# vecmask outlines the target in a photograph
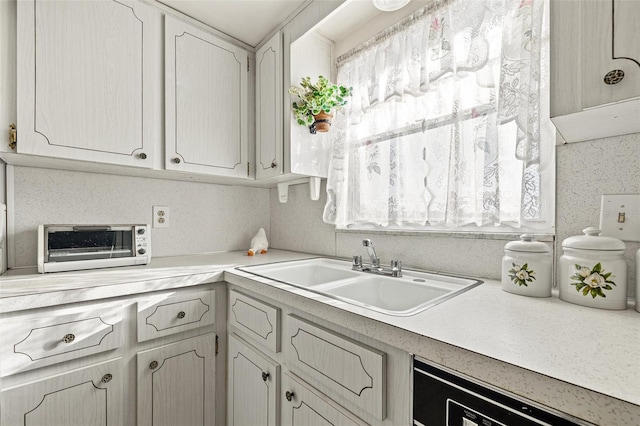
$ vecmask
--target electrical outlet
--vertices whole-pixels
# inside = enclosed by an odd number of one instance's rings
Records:
[[[153,228],[169,228],[169,206],[153,206]]]
[[[640,194],[606,194],[602,196],[600,222],[601,235],[605,236],[614,237],[624,241],[640,241]]]

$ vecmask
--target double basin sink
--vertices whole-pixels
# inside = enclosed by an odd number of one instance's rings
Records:
[[[482,283],[482,281],[459,277],[409,270],[404,269],[402,277],[391,277],[351,270],[350,262],[329,258],[310,259],[241,267],[236,269],[261,277],[281,282],[385,314],[399,316],[410,316],[449,299]]]

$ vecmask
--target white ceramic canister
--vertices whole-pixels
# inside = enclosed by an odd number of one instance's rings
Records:
[[[513,241],[506,244],[505,249],[505,255],[502,260],[502,289],[508,292],[521,295],[536,297],[550,297],[552,285],[552,270],[553,258],[550,247],[546,244],[538,241],[533,241],[533,234],[522,234],[519,241]]]
[[[601,309],[627,309],[627,265],[624,259],[625,244],[621,240],[610,237],[599,236],[601,231],[597,228],[591,227],[583,230],[585,235],[569,237],[563,241],[562,245],[564,254],[560,258],[559,271],[559,281],[560,299],[568,302]]]

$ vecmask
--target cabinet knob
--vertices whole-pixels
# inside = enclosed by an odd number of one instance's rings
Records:
[[[263,372],[262,373],[262,380],[266,382],[269,377],[269,373]]]
[[[147,159],[147,154],[143,152],[142,152],[138,154],[138,158],[143,160]]]
[[[180,158],[176,157],[172,159],[173,163],[177,164],[181,163],[181,162]]]
[[[294,393],[289,391],[286,391],[285,395],[288,402],[292,401],[293,397],[294,397]]]
[[[156,361],[152,361],[149,365],[149,369],[153,369],[152,370],[157,368],[158,366],[158,362]]]
[[[73,342],[75,339],[75,335],[70,333],[68,334],[67,334],[62,338],[62,342],[67,343],[67,344]]]
[[[619,83],[623,80],[625,75],[624,71],[619,69],[615,69],[608,72],[604,77],[604,83],[608,85],[614,85]]]
[[[273,160],[270,166],[271,168],[275,168],[277,167],[277,163],[274,159],[274,162]]]
[[[111,381],[113,377],[111,374],[105,374],[101,379],[101,383],[105,383],[105,384]]]
[[[184,311],[180,311],[177,315],[178,320],[179,319],[183,319],[186,315]]]

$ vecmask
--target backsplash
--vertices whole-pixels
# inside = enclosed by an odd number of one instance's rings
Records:
[[[401,259],[406,266],[499,279],[505,240],[343,232],[336,232],[333,226],[323,223],[322,216],[326,194],[323,187],[320,201],[310,201],[307,184],[290,186],[288,204],[278,202],[277,190],[131,177],[20,167],[14,167],[15,238],[15,267],[34,266],[36,261],[36,227],[42,223],[74,223],[151,222],[152,205],[169,205],[171,217],[169,229],[152,229],[153,256],[166,256],[215,251],[245,250],[257,228],[264,227],[270,239],[271,247],[325,255],[351,258],[354,254],[366,254],[360,243],[363,238],[372,238],[380,257],[386,262],[393,258]],[[560,244],[567,237],[581,234],[582,229],[599,224],[600,196],[607,193],[640,193],[640,133],[623,136],[557,146],[556,259],[561,255]],[[635,272],[634,255],[640,244],[627,241],[625,257],[628,265],[629,295],[633,297]]]
[[[369,238],[373,241],[377,253],[383,263],[388,263],[392,259],[402,260],[404,266],[446,272],[500,279],[501,259],[504,253],[504,240],[469,238],[452,238],[436,235],[399,235],[379,233],[353,232],[336,232],[333,225],[326,224],[321,220],[326,198],[325,185],[323,181],[320,201],[310,201],[308,185],[298,185],[289,187],[289,203],[283,204],[278,201],[277,190],[272,189],[271,198],[271,243],[273,247],[312,253],[349,258],[355,255],[362,255],[366,262],[366,252],[362,245],[362,239]]]
[[[45,223],[66,224],[152,223],[152,205],[168,206],[170,210],[169,228],[155,228],[151,230],[152,253],[153,257],[219,251],[246,250],[253,235],[262,226],[269,235],[269,189],[232,186],[98,174],[24,167],[14,167],[15,234],[13,240],[15,251],[15,267],[36,266],[37,226]]]
[[[599,226],[601,198],[601,194],[640,193],[640,133],[577,143],[567,144],[557,147],[556,172],[556,232],[558,248],[557,258],[562,254],[561,247],[562,241],[569,236],[582,235],[582,230],[590,226]],[[628,289],[629,297],[635,294],[635,254],[639,247],[640,243],[626,241],[625,259],[627,263]]]
[[[380,257],[386,262],[393,258],[401,259],[405,265],[434,270],[500,279],[500,268],[505,240],[461,238],[450,238],[435,236],[414,236],[335,232],[333,226],[322,223],[322,213],[326,199],[324,187],[319,202],[310,201],[307,185],[290,186],[289,201],[286,205],[279,203],[276,189],[271,190],[271,234],[273,247],[349,258],[356,254],[366,255],[360,243],[363,238],[372,238]],[[582,234],[582,229],[591,226],[599,226],[600,204],[601,195],[609,193],[640,193],[640,133],[622,136],[557,146],[556,259],[562,254],[561,243],[566,237]],[[634,255],[640,244],[627,241],[625,257],[628,265],[628,293],[631,298],[634,294],[634,278],[635,274]]]

